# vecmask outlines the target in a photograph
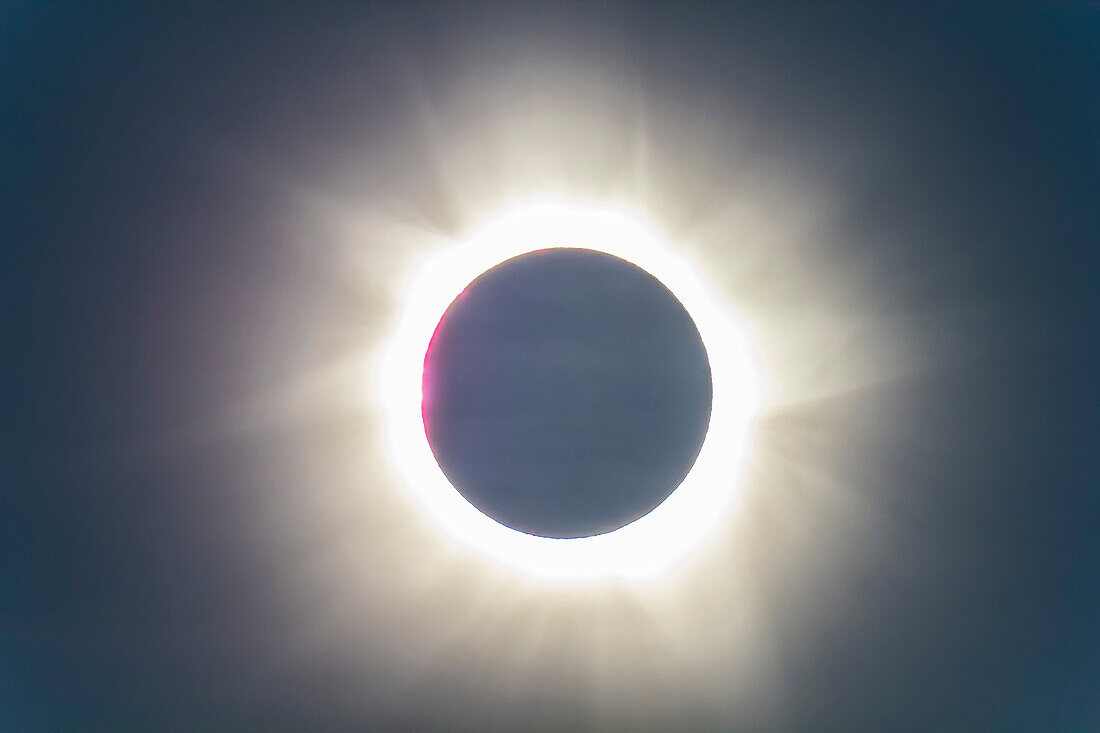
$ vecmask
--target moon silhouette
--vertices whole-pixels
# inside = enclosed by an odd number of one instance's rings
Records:
[[[621,258],[587,249],[551,248],[516,256],[482,273],[450,304],[439,323],[425,355],[422,411],[425,430],[434,456],[451,484],[477,509],[503,525],[533,535],[556,538],[578,538],[611,532],[651,512],[675,490],[692,468],[707,432],[712,398],[711,370],[703,342],[692,318],[673,294],[653,275]]]

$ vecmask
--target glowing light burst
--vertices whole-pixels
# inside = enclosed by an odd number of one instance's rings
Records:
[[[427,256],[407,289],[398,324],[381,361],[380,398],[387,424],[390,453],[410,491],[453,540],[488,559],[531,576],[553,580],[652,579],[666,573],[698,549],[728,515],[738,492],[750,425],[758,405],[758,376],[755,359],[740,325],[692,266],[637,216],[619,207],[582,205],[560,201],[535,204],[511,210],[462,241],[452,243]],[[473,279],[506,259],[535,250],[561,246],[594,249],[628,260],[656,277],[679,299],[696,323],[710,359],[713,387],[712,413],[708,433],[693,468],[678,488],[651,513],[613,532],[586,538],[558,539],[532,536],[504,526],[477,510],[450,484],[430,452],[421,417],[423,364],[427,346],[444,311]]]

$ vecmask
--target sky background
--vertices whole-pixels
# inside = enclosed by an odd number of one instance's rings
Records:
[[[657,4],[69,4],[8,2],[0,5],[0,714],[3,729],[485,727],[1086,730],[1100,727],[1100,497],[1097,291],[1100,224],[1100,10],[1086,5],[748,6]],[[547,194],[628,201],[650,214],[747,325],[769,388],[753,435],[736,510],[701,554],[660,585],[545,586],[448,545],[399,483],[368,384],[373,355],[398,319],[402,286],[419,261],[513,201]]]

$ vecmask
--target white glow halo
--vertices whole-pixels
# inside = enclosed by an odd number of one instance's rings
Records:
[[[637,217],[618,207],[545,202],[512,209],[465,239],[427,256],[409,286],[396,329],[381,361],[380,397],[387,424],[390,453],[411,492],[451,538],[489,559],[536,577],[557,580],[650,579],[663,575],[701,546],[728,514],[739,487],[750,425],[758,400],[757,369],[743,330],[694,270]],[[709,430],[694,466],[679,487],[652,512],[613,532],[585,538],[557,539],[529,535],[500,524],[474,507],[452,486],[436,462],[425,435],[421,411],[423,364],[428,344],[442,315],[464,288],[485,271],[519,254],[552,247],[579,247],[614,255],[648,271],[676,296],[694,320],[706,348],[712,372],[713,398]]]

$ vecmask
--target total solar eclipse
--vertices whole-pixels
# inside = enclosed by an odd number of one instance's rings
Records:
[[[438,465],[455,489],[479,511],[507,527],[543,538],[580,538],[612,532],[651,512],[679,486],[694,464],[707,433],[712,401],[711,367],[698,329],[681,302],[654,275],[623,259],[594,250],[559,247],[514,256],[482,273],[450,304],[434,332],[424,358],[422,413],[425,433]]]

